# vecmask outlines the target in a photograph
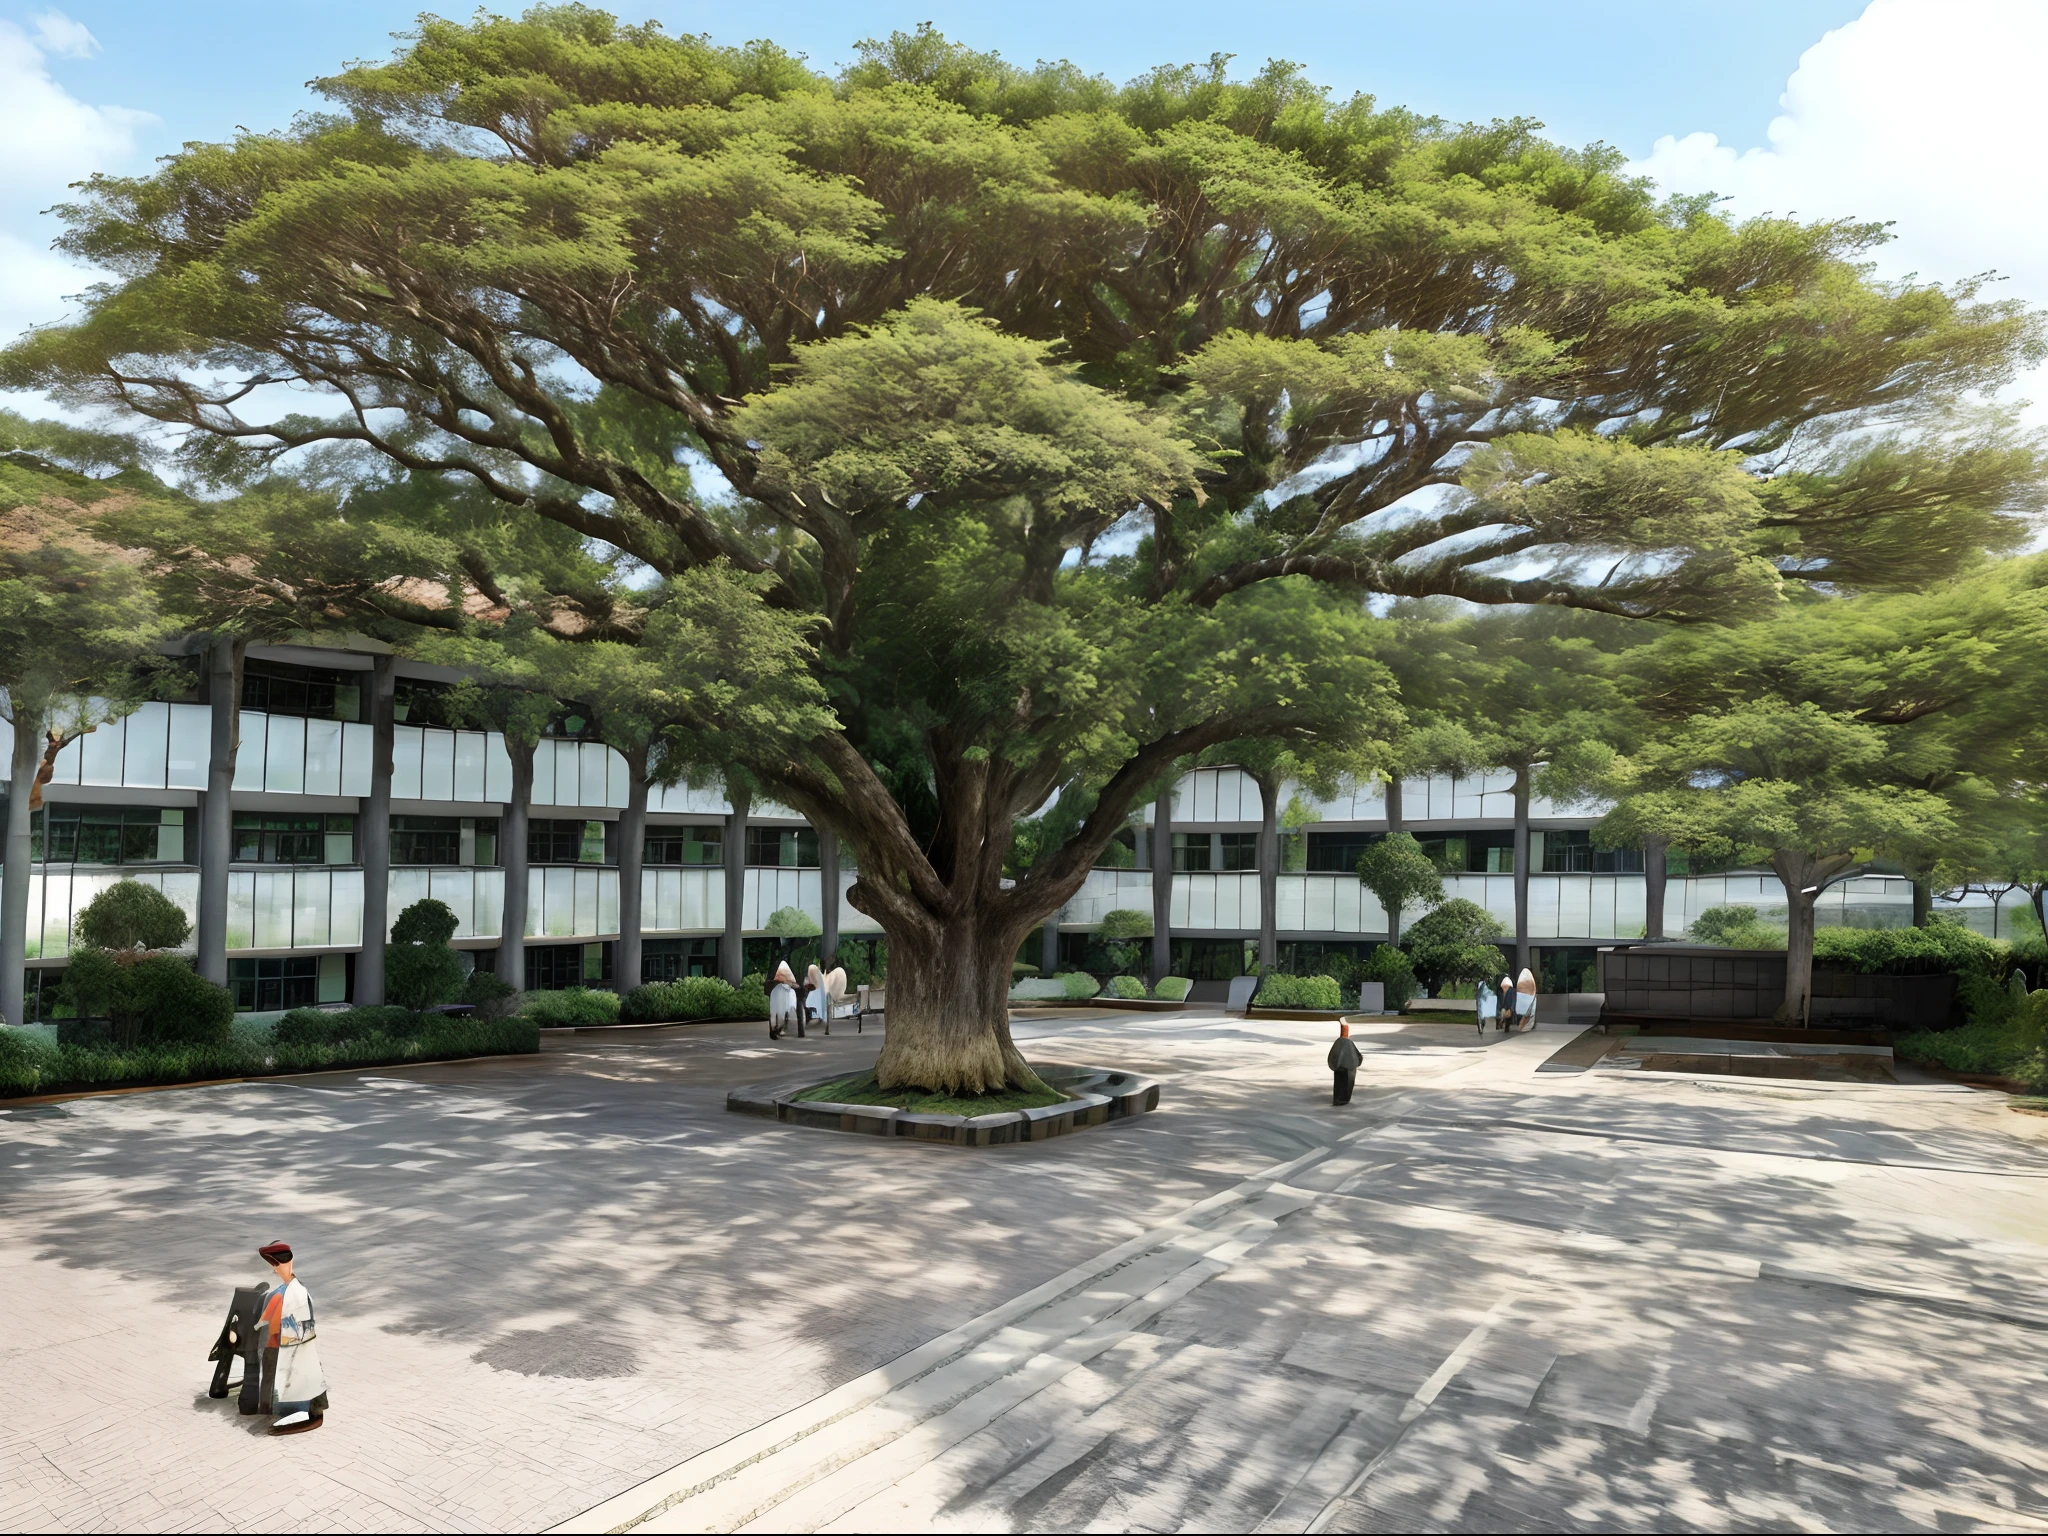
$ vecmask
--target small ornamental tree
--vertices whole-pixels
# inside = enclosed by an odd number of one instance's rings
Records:
[[[463,990],[464,978],[460,958],[450,942],[460,925],[455,913],[444,903],[428,897],[406,907],[393,922],[390,941],[385,950],[386,995],[390,1002],[415,1012],[455,999]]]
[[[1968,562],[2002,509],[1952,494],[1940,446],[1863,471],[1898,411],[2000,382],[2033,353],[2033,321],[1973,289],[1878,284],[1862,265],[1882,226],[1727,220],[1700,200],[1658,205],[1612,151],[1561,149],[1518,122],[1465,128],[1327,95],[1283,64],[1236,82],[1223,69],[1161,69],[1121,90],[1060,64],[1026,72],[923,31],[871,43],[833,80],[766,42],[728,50],[576,6],[541,6],[522,19],[424,20],[395,58],[320,82],[341,111],[172,156],[147,177],[93,179],[66,210],[65,249],[114,272],[69,324],[35,330],[0,362],[3,380],[181,427],[195,474],[248,482],[295,449],[331,443],[383,457],[418,485],[471,486],[498,522],[462,549],[422,624],[458,633],[531,624],[542,638],[642,649],[688,729],[858,856],[850,902],[884,929],[894,962],[879,1081],[963,1093],[1037,1082],[1008,1035],[1008,966],[1172,764],[1247,737],[1347,745],[1371,738],[1389,685],[1367,642],[1364,593],[1585,607],[1633,616],[1704,619],[1775,602],[1780,587],[1915,562],[1921,576]],[[1073,795],[1090,809],[1014,883],[1002,878],[1015,819]],[[537,557],[536,524],[618,554],[595,584]],[[1795,484],[1773,473],[1818,424],[1867,426]],[[338,410],[263,419],[276,383],[329,394]],[[737,625],[783,626],[790,646],[761,667],[731,638]],[[226,592],[250,590],[241,564],[206,562]],[[764,687],[733,687],[722,655],[754,667]],[[694,484],[691,459],[711,464],[730,494]]]
[[[1507,936],[1501,924],[1484,908],[1466,899],[1445,901],[1410,927],[1404,944],[1416,977],[1434,993],[1461,982],[1488,982],[1507,961],[1497,941]]]
[[[1426,909],[1439,905],[1444,900],[1441,873],[1409,832],[1390,832],[1366,848],[1357,861],[1356,870],[1361,883],[1373,893],[1387,913],[1390,945],[1400,943],[1402,911],[1418,905]]]
[[[64,980],[82,1016],[108,1018],[116,1048],[125,1049],[140,1045],[218,1045],[228,1040],[235,1006],[228,991],[196,975],[189,960],[173,951],[190,937],[191,924],[182,911],[154,888],[133,880],[122,880],[97,895],[74,921],[76,944]]]

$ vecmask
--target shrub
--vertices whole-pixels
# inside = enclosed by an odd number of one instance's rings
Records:
[[[191,925],[181,910],[158,890],[133,879],[123,879],[96,896],[77,916],[73,929],[81,946],[110,950],[173,950],[187,942]]]
[[[1506,937],[1505,929],[1485,908],[1464,899],[1446,901],[1411,926],[1403,936],[1402,948],[1407,952],[1414,976],[1434,990],[1445,985],[1490,978],[1506,964],[1496,940]]]
[[[1262,1007],[1294,1009],[1339,1010],[1343,1005],[1340,989],[1335,979],[1327,976],[1299,977],[1274,973],[1264,977],[1255,999],[1256,1005]]]
[[[324,1045],[381,1037],[401,1040],[419,1034],[426,1026],[429,1018],[395,1004],[328,1011],[310,1008],[292,1009],[279,1020],[271,1033],[271,1044],[277,1048]]]
[[[617,993],[583,988],[573,988],[560,991],[529,993],[521,1015],[539,1027],[595,1026],[618,1023],[621,1015],[621,1002]]]
[[[489,1020],[503,1019],[511,1013],[519,990],[493,972],[479,969],[472,972],[464,982],[458,998],[474,1007],[479,1017]]]
[[[1786,930],[1762,921],[1754,907],[1739,903],[1709,908],[1701,912],[1687,930],[1687,937],[1695,943],[1742,949],[1785,949],[1788,943]]]
[[[1127,1000],[1140,1000],[1146,998],[1147,990],[1143,982],[1134,976],[1119,975],[1111,978],[1104,990],[1107,996]]]
[[[1080,972],[1068,972],[1059,978],[1063,984],[1065,999],[1079,1001],[1094,997],[1101,988],[1093,976]]]
[[[74,951],[65,982],[81,1015],[105,1017],[111,1022],[111,1044],[122,1050],[147,1045],[220,1046],[230,1040],[234,1011],[231,993],[197,975],[186,958],[170,953],[88,946]]]
[[[391,942],[395,944],[449,944],[458,930],[459,921],[453,910],[444,903],[432,898],[424,898],[407,906],[392,923]]]
[[[1194,982],[1190,978],[1169,976],[1162,978],[1153,990],[1153,996],[1158,999],[1175,1002],[1185,1002]]]
[[[750,1017],[743,1007],[738,989],[716,977],[689,977],[669,982],[645,984],[630,991],[621,1002],[620,1019],[625,1022],[638,1023]]]
[[[1390,944],[1379,945],[1360,967],[1360,980],[1383,983],[1386,1007],[1392,1011],[1400,1011],[1413,998],[1417,989],[1416,975],[1409,957],[1399,948]]]
[[[460,959],[449,943],[459,924],[453,910],[438,900],[427,898],[408,905],[393,922],[391,942],[385,946],[386,994],[392,1002],[418,1012],[458,997],[465,982]]]
[[[1017,1002],[1051,1001],[1063,998],[1067,996],[1065,976],[1026,978],[1014,983],[1009,994],[1011,1000]]]
[[[764,1020],[769,1016],[766,981],[762,973],[750,973],[743,977],[736,994],[736,1017],[745,1019]]]
[[[764,932],[775,938],[785,940],[820,937],[823,932],[819,922],[797,907],[781,907],[771,913],[764,925]]]
[[[32,1094],[51,1079],[60,1059],[60,1048],[49,1044],[40,1033],[0,1025],[0,1094]]]
[[[1098,930],[1098,937],[1105,942],[1110,942],[1151,937],[1154,932],[1152,914],[1136,909],[1114,909],[1103,914]]]
[[[1857,929],[1830,926],[1815,932],[1815,967],[1864,974],[1924,975],[1951,974],[1958,976],[1958,1000],[1970,1024],[1998,1025],[2014,1017],[2015,1000],[2006,979],[2014,961],[2011,946],[1984,936],[1954,921],[1938,917],[1925,928]]]

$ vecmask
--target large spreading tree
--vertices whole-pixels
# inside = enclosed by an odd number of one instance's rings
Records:
[[[861,874],[849,897],[888,933],[891,1019],[881,1079],[968,1091],[1031,1078],[1008,1036],[1004,995],[1018,942],[1077,890],[1104,844],[1169,765],[1245,737],[1343,746],[1380,715],[1385,681],[1359,628],[1366,593],[1576,606],[1641,617],[1701,621],[1922,552],[1935,520],[1965,555],[1999,525],[1999,489],[1961,493],[1941,445],[1903,450],[1874,474],[1892,416],[2003,380],[2035,347],[2030,319],[1967,288],[1878,284],[1862,264],[1877,226],[1726,220],[1702,201],[1660,205],[1603,150],[1561,150],[1520,122],[1461,128],[1323,93],[1280,64],[1243,83],[1211,68],[1162,69],[1120,90],[1062,65],[1024,72],[923,31],[871,45],[835,80],[765,43],[729,50],[570,6],[516,20],[425,21],[396,57],[322,82],[336,113],[173,156],[146,178],[95,178],[66,212],[65,248],[118,274],[70,325],[39,332],[8,354],[7,379],[184,428],[193,471],[232,481],[297,450],[341,443],[484,495],[509,530],[552,525],[621,555],[604,603],[548,602],[531,572],[470,569],[437,623],[488,624],[518,610],[563,645],[602,636],[691,677],[723,603],[751,603],[801,623],[787,728],[740,731],[729,751],[769,793],[853,844]],[[1065,840],[1004,884],[1012,821],[1058,797],[1087,805]],[[1859,424],[1794,484],[1780,475],[1818,426]],[[732,700],[713,686],[682,700],[690,729],[720,736]]]

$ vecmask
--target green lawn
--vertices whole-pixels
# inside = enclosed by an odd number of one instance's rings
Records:
[[[1004,1091],[990,1094],[959,1096],[929,1093],[919,1089],[881,1089],[872,1070],[817,1085],[793,1096],[800,1101],[817,1101],[893,1107],[919,1113],[955,1115],[966,1117],[1044,1107],[1067,1101],[1067,1095],[1051,1087],[1034,1091]]]

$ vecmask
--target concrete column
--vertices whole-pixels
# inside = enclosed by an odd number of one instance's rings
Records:
[[[363,941],[355,969],[354,1000],[357,1006],[379,1006],[385,1002],[385,945],[389,927],[390,811],[393,765],[395,673],[393,656],[386,654],[375,656],[368,690],[369,720],[373,735],[370,790],[358,820],[356,850],[364,874]]]
[[[725,917],[720,949],[719,968],[721,977],[736,986],[744,975],[744,885],[746,869],[746,825],[751,796],[749,791],[728,787],[728,800],[731,807],[724,829]]]
[[[839,921],[840,915],[840,871],[839,844],[835,833],[818,828],[822,895],[820,956],[829,965],[837,954],[840,941]]]
[[[239,718],[244,642],[236,637],[216,636],[208,650],[208,691],[210,715],[210,748],[206,788],[201,797],[199,839],[200,885],[196,941],[198,974],[223,987],[227,981],[226,936],[229,870],[233,849],[231,793],[239,747]]]
[[[1171,813],[1173,787],[1170,783],[1154,804],[1152,827],[1153,864],[1152,881],[1154,931],[1152,942],[1151,980],[1155,983],[1171,972],[1170,920],[1173,873]]]
[[[529,875],[528,836],[536,743],[531,740],[520,742],[507,732],[505,740],[511,763],[510,796],[500,833],[500,859],[505,871],[505,889],[496,975],[517,991],[524,990],[525,929],[528,915]]]
[[[614,986],[622,996],[641,984],[643,868],[648,791],[647,766],[649,750],[644,744],[633,751],[622,751],[628,767],[628,800],[617,827],[618,906],[619,936],[614,956]]]
[[[14,730],[4,844],[4,868],[0,868],[0,1017],[8,1026],[24,1024],[26,931],[31,870],[31,802],[37,788],[44,724],[40,712],[22,709],[17,701],[11,711]]]

